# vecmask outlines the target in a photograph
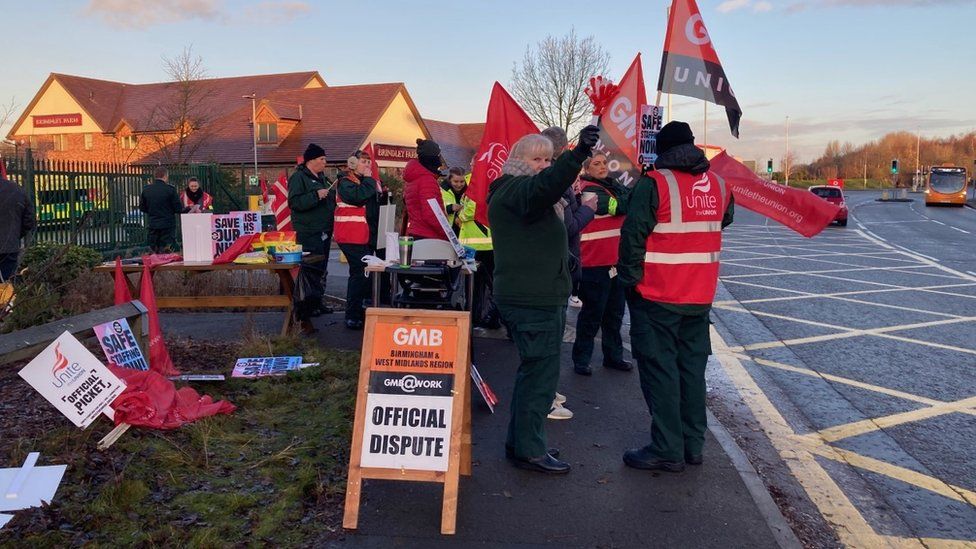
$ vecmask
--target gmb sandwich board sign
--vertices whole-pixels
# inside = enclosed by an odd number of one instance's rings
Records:
[[[356,404],[343,526],[350,529],[357,528],[363,478],[435,482],[444,483],[441,523],[441,534],[455,533],[458,483],[460,474],[470,475],[470,312],[369,308],[367,312]]]

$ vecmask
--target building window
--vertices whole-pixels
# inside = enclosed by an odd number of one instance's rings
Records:
[[[120,139],[121,148],[124,149],[131,150],[136,148],[137,140],[136,136],[132,135],[128,135],[126,136],[122,136]]]
[[[258,142],[261,143],[277,143],[277,123],[259,123]]]
[[[55,151],[63,151],[67,150],[67,136],[63,134],[57,134],[53,136],[54,148]]]
[[[92,150],[93,146],[93,138],[92,134],[85,134],[84,137],[84,146],[85,150]]]

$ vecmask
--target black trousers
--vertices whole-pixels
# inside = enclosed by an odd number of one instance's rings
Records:
[[[7,253],[0,253],[0,281],[5,282],[9,282],[14,275],[15,274],[19,258],[19,251]]]
[[[347,287],[345,320],[365,321],[365,310],[364,301],[368,296],[370,288],[368,279],[365,273],[365,265],[362,261],[363,256],[374,253],[369,245],[339,244],[340,249],[347,259],[349,268],[349,277]]]
[[[474,289],[472,313],[472,322],[477,326],[494,329],[501,326],[500,317],[493,298],[493,287],[494,253],[490,250],[476,252],[475,258],[479,263],[478,269],[474,276]]]
[[[623,361],[623,346],[621,334],[622,320],[624,315],[626,302],[623,286],[618,282],[618,278],[610,276],[611,267],[584,267],[582,271],[582,276],[578,296],[583,303],[577,319],[576,337],[572,353],[574,365],[589,366],[594,348],[594,340],[598,332],[602,330],[601,337],[604,364],[616,364]]]
[[[311,319],[315,310],[321,306],[324,293],[324,286],[328,260],[327,256],[324,260],[305,260],[301,263],[293,299],[296,318],[301,321]],[[321,256],[327,253],[326,243],[328,240],[321,231],[303,231],[296,233],[296,242],[302,246],[303,252],[308,252],[313,256]]]
[[[175,231],[175,227],[156,229],[149,228],[147,231],[147,245],[153,253],[169,253],[175,251],[176,247]]]

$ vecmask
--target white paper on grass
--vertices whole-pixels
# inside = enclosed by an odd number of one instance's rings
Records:
[[[21,467],[0,469],[0,511],[10,512],[33,507],[41,506],[43,502],[52,502],[66,470],[67,465],[57,465],[55,466],[47,466],[33,467],[20,488],[16,498],[6,498],[7,488],[21,470]]]

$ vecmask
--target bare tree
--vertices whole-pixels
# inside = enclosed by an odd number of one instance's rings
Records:
[[[569,33],[562,37],[548,36],[533,47],[527,46],[522,62],[513,64],[511,92],[533,120],[544,126],[559,126],[568,131],[586,120],[590,106],[584,91],[590,77],[607,74],[611,57],[596,41],[592,35],[581,39],[572,28]]]
[[[169,79],[166,98],[152,108],[145,123],[145,129],[156,146],[155,156],[160,162],[168,164],[185,164],[193,158],[196,151],[205,144],[210,136],[211,109],[209,104],[217,90],[207,81],[209,75],[201,56],[193,54],[192,45],[184,48],[181,54],[174,57],[163,57],[163,68]]]

